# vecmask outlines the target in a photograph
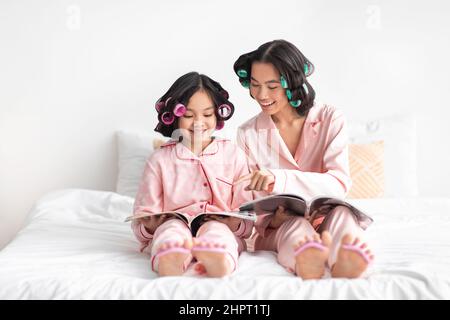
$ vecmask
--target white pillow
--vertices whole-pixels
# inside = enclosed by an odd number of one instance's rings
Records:
[[[121,130],[117,132],[118,164],[118,174],[116,186],[116,192],[122,195],[130,196],[134,198],[136,195],[140,181],[142,176],[146,161],[153,150],[153,143],[155,139],[164,139],[161,135],[157,134],[133,132]]]
[[[366,121],[353,121],[349,119],[348,124],[349,143],[367,143],[382,140],[384,141],[384,152],[385,188],[384,197],[390,197],[413,196],[418,196],[417,157],[417,151],[416,118],[414,114],[396,115],[378,119]]]

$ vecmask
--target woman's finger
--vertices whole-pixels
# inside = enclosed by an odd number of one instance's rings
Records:
[[[232,184],[235,185],[236,185],[244,181],[252,179],[252,178],[254,174],[254,172],[240,177]]]
[[[264,191],[268,191],[268,187],[271,182],[270,176],[265,176],[267,177],[264,177],[263,183],[261,187],[261,190]]]
[[[261,191],[263,190],[262,187],[264,183],[265,179],[265,177],[264,176],[260,176],[255,186],[255,190],[257,191]]]
[[[246,189],[249,190],[255,190],[256,183],[257,183],[259,178],[257,174],[254,174],[249,185],[248,185]]]

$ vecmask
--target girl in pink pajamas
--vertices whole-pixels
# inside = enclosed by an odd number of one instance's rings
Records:
[[[215,81],[204,75],[192,72],[179,78],[159,100],[156,105],[159,122],[155,130],[172,139],[151,155],[147,161],[134,206],[134,214],[145,212],[153,213],[175,211],[192,216],[205,212],[238,211],[240,204],[253,199],[252,193],[244,190],[242,185],[233,186],[233,182],[241,176],[249,173],[245,153],[231,141],[211,136],[215,130],[221,129],[234,112],[234,106],[228,99],[228,93]],[[208,216],[194,236],[185,222],[167,215],[153,216],[149,218],[134,220],[132,228],[141,245],[141,250],[150,249],[152,269],[162,275],[182,275],[193,259],[197,260],[196,270],[209,276],[218,277],[228,275],[236,269],[239,253],[246,249],[244,239],[252,235],[253,221],[230,217],[225,217],[217,214]]]
[[[293,193],[309,199],[314,196],[323,195],[344,198],[351,185],[348,162],[348,150],[345,120],[343,114],[334,107],[314,103],[315,92],[307,80],[314,70],[312,63],[292,44],[281,39],[262,44],[257,50],[241,55],[235,63],[234,68],[241,84],[250,91],[251,97],[257,101],[263,111],[240,126],[237,140],[248,156],[252,173],[242,177],[239,181],[247,180],[246,189],[253,190],[260,196],[279,193]],[[337,206],[329,214],[309,222],[305,218],[290,216],[281,206],[275,215],[259,216],[256,226],[255,250],[270,250],[278,252],[278,260],[280,264],[304,279],[317,279],[324,275],[326,267],[330,268],[332,277],[354,278],[361,276],[373,258],[365,243],[361,243],[362,233],[364,227],[346,207]]]

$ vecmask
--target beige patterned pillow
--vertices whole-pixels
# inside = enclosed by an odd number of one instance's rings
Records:
[[[352,186],[347,196],[349,198],[357,199],[360,198],[375,198],[382,197],[384,193],[384,185],[385,181],[384,172],[384,141],[377,141],[372,143],[362,144],[349,144],[349,155],[350,175],[352,179]]]

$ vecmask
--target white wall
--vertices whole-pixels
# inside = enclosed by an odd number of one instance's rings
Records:
[[[232,64],[241,53],[249,51],[266,41],[282,38],[295,43],[316,65],[316,73],[310,78],[320,100],[341,108],[350,117],[367,118],[403,112],[416,112],[420,117],[418,125],[418,156],[420,193],[424,195],[450,196],[450,151],[444,137],[450,137],[449,104],[450,4],[446,1],[387,1],[376,0],[318,1],[292,0],[283,2],[260,0],[195,1],[169,0],[159,1],[101,0],[97,1],[1,0],[0,8],[0,248],[13,237],[33,203],[46,192],[56,189],[70,187],[113,190],[116,176],[116,155],[114,132],[120,128],[152,131],[156,123],[153,103],[179,75],[194,69],[219,80],[230,93],[237,108],[236,116],[229,123],[229,133],[240,123],[258,112],[258,108],[238,82],[232,70]]]

